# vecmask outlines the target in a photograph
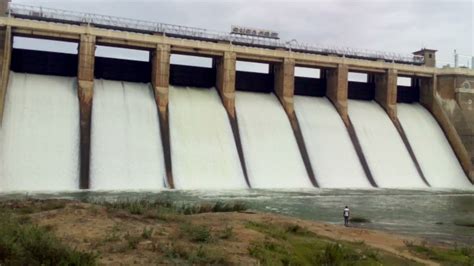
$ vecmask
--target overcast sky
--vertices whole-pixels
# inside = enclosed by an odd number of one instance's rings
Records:
[[[474,53],[474,16],[474,0],[449,1],[435,0],[409,0],[388,1],[378,0],[292,1],[262,1],[258,0],[232,1],[189,1],[179,0],[171,1],[145,0],[139,1],[85,0],[81,1],[69,0],[60,1],[42,0],[12,0],[17,3],[103,14],[198,27],[220,31],[229,32],[232,24],[273,30],[279,32],[282,40],[296,39],[298,41],[325,45],[346,46],[363,49],[387,51],[408,54],[423,47],[437,49],[437,59],[441,64],[453,63],[453,50],[456,49],[461,56],[460,63],[465,65]],[[17,41],[17,46],[27,45]]]

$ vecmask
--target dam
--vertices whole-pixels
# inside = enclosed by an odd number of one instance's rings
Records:
[[[436,68],[435,50],[424,48],[410,56],[392,56],[376,53],[353,53],[254,37],[239,36],[187,27],[117,18],[104,19],[98,15],[19,5],[2,0],[0,4],[0,62],[1,71],[0,94],[0,192],[25,191],[111,190],[226,189],[396,188],[415,189],[437,188],[472,189],[474,178],[474,70],[462,68]],[[13,46],[15,39],[22,37],[67,42],[77,45],[77,54],[23,49]],[[143,51],[149,56],[146,61],[101,57],[96,54],[96,47],[118,47]],[[173,64],[170,58],[175,55],[206,57],[212,62],[210,67]],[[268,70],[260,73],[236,69],[239,61],[265,64]],[[297,68],[318,70],[319,77],[302,77],[295,73]],[[350,80],[353,73],[366,75],[365,81]],[[408,78],[411,84],[398,84],[399,78]]]

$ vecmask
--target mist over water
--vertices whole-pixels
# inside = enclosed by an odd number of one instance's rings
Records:
[[[215,89],[202,89],[170,86],[169,112],[172,164],[175,187],[179,189],[239,189],[247,187],[230,123],[226,111],[221,102],[220,98]]]
[[[431,186],[436,187],[447,188],[451,187],[456,188],[463,188],[471,186],[456,156],[443,132],[437,122],[429,112],[424,107],[419,104],[398,104],[398,116],[424,174]]]
[[[165,173],[163,150],[161,140],[158,113],[151,88],[149,84],[102,80],[95,80],[91,132],[91,189],[111,190],[150,189],[159,189],[164,187]]]
[[[74,190],[78,188],[79,164],[79,107],[75,79],[71,78],[17,73],[11,72],[6,98],[3,122],[0,138],[0,191],[9,191],[22,190],[27,191],[48,190],[52,191],[59,190]]]
[[[295,109],[313,169],[315,173],[319,186],[325,188],[367,188],[371,187],[359,160],[349,136],[348,132],[340,116],[330,101],[326,98],[299,96],[295,96]]]
[[[256,188],[297,188],[312,187],[301,157],[289,120],[277,97],[273,94],[244,92],[236,91],[236,108],[242,145],[247,167],[251,187]]]
[[[421,188],[426,186],[419,175],[406,147],[401,138],[395,126],[381,106],[373,101],[369,101],[349,100],[348,107],[350,116],[370,169],[375,181],[379,187],[388,188]]]

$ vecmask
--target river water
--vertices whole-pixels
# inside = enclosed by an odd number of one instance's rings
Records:
[[[253,210],[277,213],[310,220],[321,221],[336,224],[342,224],[342,209],[346,204],[350,207],[353,215],[370,219],[370,223],[353,225],[360,227],[378,229],[408,235],[421,236],[433,241],[470,244],[474,246],[474,228],[455,225],[456,220],[467,220],[474,224],[474,190],[465,191],[455,190],[399,190],[389,189],[353,190],[321,189],[295,190],[252,190],[209,191],[197,190],[182,190],[111,192],[72,192],[51,194],[47,193],[27,194],[18,193],[14,194],[0,194],[0,200],[24,198],[25,196],[37,198],[100,199],[104,200],[131,199],[161,199],[174,201],[178,204],[221,201],[237,201],[246,203],[249,208]]]

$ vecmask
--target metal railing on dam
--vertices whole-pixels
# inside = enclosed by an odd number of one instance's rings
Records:
[[[171,37],[217,42],[228,42],[237,45],[274,49],[283,49],[296,52],[325,55],[331,55],[343,57],[376,61],[379,60],[403,64],[421,65],[425,62],[423,56],[413,55],[405,55],[389,52],[373,51],[344,47],[327,47],[316,45],[297,42],[296,40],[286,41],[266,38],[232,34],[193,27],[177,25],[119,17],[72,11],[34,6],[10,3],[8,11],[10,16],[38,20],[79,24],[88,24],[96,27],[110,29],[136,32],[148,34],[162,34]]]

